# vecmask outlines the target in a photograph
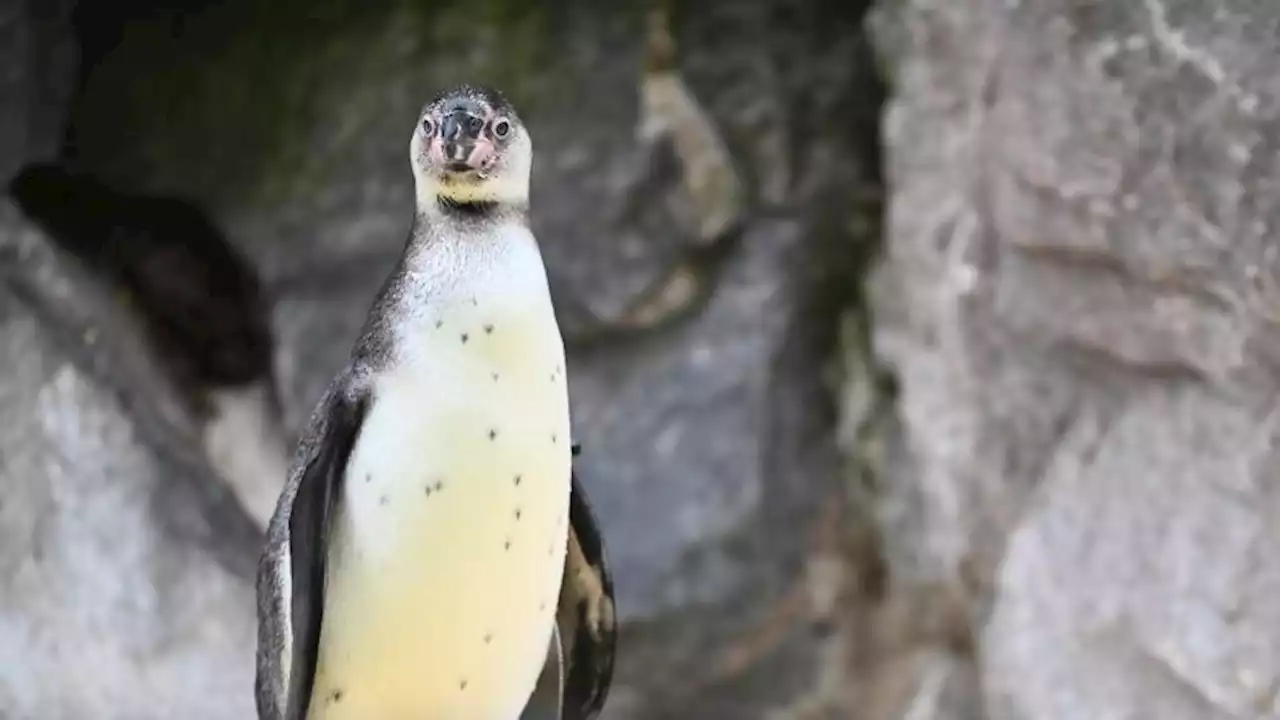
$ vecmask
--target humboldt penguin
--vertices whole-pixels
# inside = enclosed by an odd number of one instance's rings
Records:
[[[524,714],[536,687],[553,689],[552,717],[594,718],[605,701],[612,673],[614,648],[613,593],[598,529],[573,468],[564,345],[550,298],[546,270],[528,218],[532,141],[512,105],[496,89],[463,86],[442,93],[422,108],[408,146],[417,204],[403,255],[378,294],[345,368],[337,374],[312,413],[270,524],[258,578],[259,622],[256,698],[261,720],[515,720]]]

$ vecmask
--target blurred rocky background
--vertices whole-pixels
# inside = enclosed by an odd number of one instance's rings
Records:
[[[474,79],[504,87],[532,127],[536,145],[534,217],[566,331],[580,465],[611,551],[623,627],[618,674],[605,719],[1199,720],[1280,718],[1280,413],[1280,257],[1280,6],[1261,0],[805,0],[586,3],[573,0],[384,1],[1,0],[0,5],[0,178],[23,178],[0,203],[0,718],[7,720],[243,720],[252,717],[253,577],[261,520],[299,426],[344,356],[407,232],[412,195],[405,151],[417,108],[440,87]]]

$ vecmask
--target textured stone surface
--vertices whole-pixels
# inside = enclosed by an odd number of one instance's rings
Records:
[[[968,610],[951,621],[979,664],[965,684],[991,718],[1280,718],[1280,630],[1274,598],[1280,586],[1280,506],[1276,458],[1277,242],[1280,122],[1280,11],[1266,2],[1032,2],[886,2],[873,23],[895,89],[886,114],[888,209],[886,258],[873,278],[876,352],[898,377],[900,432],[889,427],[880,497],[881,540],[892,581],[887,605],[920,595],[960,593]],[[954,717],[946,707],[917,717]]]
[[[0,199],[0,550],[0,715],[9,720],[143,720],[189,716],[192,707],[208,708],[203,718],[241,720],[251,712],[245,649],[253,640],[251,574],[258,541],[251,524],[213,477],[175,393],[157,373],[158,365],[141,343],[138,325],[112,294],[51,247],[6,200]],[[48,158],[55,152],[74,75],[70,38],[59,3],[9,3],[0,3],[0,173],[6,178],[26,160]]]
[[[209,709],[206,718],[244,719],[252,708],[246,690],[252,678],[245,650],[253,641],[252,570],[258,535],[230,494],[216,482],[172,388],[157,378],[155,359],[139,344],[139,329],[105,290],[75,270],[3,203],[0,207],[0,360],[5,373],[0,389],[0,487],[0,639],[0,714],[15,720],[101,718],[128,720],[185,716],[193,705]]]
[[[175,22],[136,27],[95,72],[73,115],[79,159],[127,188],[179,191],[206,202],[261,267],[273,287],[286,408],[296,427],[344,355],[407,230],[410,187],[404,152],[413,114],[431,91],[466,78],[498,82],[524,107],[538,143],[535,215],[570,344],[576,440],[614,559],[625,633],[610,718],[1142,719],[1280,717],[1280,502],[1274,409],[1280,382],[1275,225],[1280,221],[1280,13],[1266,1],[885,0],[873,24],[893,92],[884,119],[888,200],[885,253],[863,289],[858,274],[869,230],[864,182],[874,178],[876,94],[853,7],[795,0],[685,4],[675,17],[679,70],[719,132],[750,197],[740,233],[707,246],[705,197],[681,194],[693,163],[646,135],[640,103],[646,7],[487,2],[374,7],[329,3],[299,18],[287,1],[258,12],[234,0]],[[191,427],[120,307],[0,206],[0,418],[0,715],[13,718],[247,717],[252,606],[246,579],[257,550],[251,527],[210,474]],[[0,172],[53,151],[67,88],[59,12],[10,1],[0,14]],[[839,309],[848,306],[839,426],[830,394]],[[836,435],[850,455],[842,488]],[[682,306],[663,324],[663,303]]]

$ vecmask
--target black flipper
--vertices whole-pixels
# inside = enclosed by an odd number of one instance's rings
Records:
[[[367,404],[367,397],[347,398],[338,392],[332,401],[319,450],[304,472],[294,499],[289,522],[289,537],[292,587],[291,606],[293,647],[286,720],[305,720],[314,684],[322,621],[328,548],[326,542],[337,501],[341,496],[343,479],[348,461],[363,422]]]
[[[592,720],[597,717],[607,698],[612,679],[616,649],[616,626],[613,583],[599,526],[575,471],[571,473],[570,534],[565,573],[557,619],[567,673],[564,682],[563,720]],[[575,445],[574,456],[579,453]]]

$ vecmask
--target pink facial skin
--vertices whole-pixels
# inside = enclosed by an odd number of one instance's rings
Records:
[[[445,156],[443,142],[440,137],[432,137],[428,151],[431,162],[438,167],[445,167],[447,163],[459,160],[464,160],[470,169],[482,172],[489,170],[493,165],[497,158],[494,146],[490,139],[482,137],[475,140],[466,158],[450,158]]]

